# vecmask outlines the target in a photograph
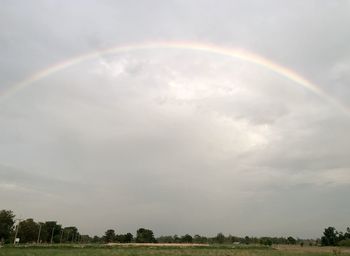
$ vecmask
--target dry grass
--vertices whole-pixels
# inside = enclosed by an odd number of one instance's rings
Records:
[[[272,247],[280,251],[287,252],[302,252],[309,253],[307,252],[313,253],[311,252],[318,253],[333,253],[336,251],[340,251],[340,253],[350,253],[350,248],[348,247],[330,247],[310,246],[305,246],[301,247],[300,245],[277,245]]]
[[[106,245],[110,246],[114,246],[133,247],[206,247],[210,245],[208,244],[204,244],[188,243],[184,244],[186,243],[109,243]]]
[[[303,247],[297,246],[276,246],[272,248],[265,247],[243,246],[239,248],[231,245],[215,245],[181,244],[110,244],[109,246],[103,245],[80,245],[36,247],[8,247],[0,248],[0,256],[77,256],[128,256],[340,256],[350,256],[350,248],[305,246]]]

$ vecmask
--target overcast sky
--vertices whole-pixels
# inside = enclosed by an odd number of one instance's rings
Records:
[[[214,235],[219,232],[235,235],[320,237],[323,229],[330,225],[342,230],[349,226],[350,162],[350,117],[338,108],[298,84],[263,67],[241,60],[215,54],[181,49],[148,49],[100,56],[67,68],[35,82],[7,98],[0,98],[0,209],[12,209],[19,217],[40,220],[57,220],[64,226],[75,225],[84,233],[101,235],[109,227],[119,232],[135,232],[138,227],[151,228],[157,235],[176,234],[191,234]],[[346,108],[350,107],[350,1],[160,1],[34,1],[0,0],[0,92],[5,93],[16,83],[36,72],[78,55],[113,46],[162,41],[187,41],[245,50],[262,56],[292,70],[317,85]]]

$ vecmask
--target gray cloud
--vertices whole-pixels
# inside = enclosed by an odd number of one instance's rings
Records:
[[[332,225],[344,230],[350,209],[345,204],[350,185],[349,138],[350,119],[338,109],[299,85],[262,67],[232,58],[207,53],[177,49],[152,49],[126,52],[104,56],[69,67],[32,84],[0,103],[0,195],[1,207],[15,210],[16,214],[41,220],[56,219],[65,225],[78,225],[82,231],[91,234],[101,234],[108,228],[117,228],[119,232],[134,232],[140,225],[153,229],[157,235],[186,233],[211,235],[222,232],[240,235],[292,235],[302,237],[318,237],[325,226]],[[94,50],[115,45],[161,40],[166,41],[176,40],[206,42],[226,47],[244,48],[284,65],[319,85],[330,95],[346,106],[349,93],[349,31],[349,2],[290,1],[282,4],[278,1],[224,1],[218,2],[158,1],[132,2],[112,1],[76,1],[67,4],[57,1],[43,2],[2,1],[0,11],[0,93],[26,76],[60,61]]]

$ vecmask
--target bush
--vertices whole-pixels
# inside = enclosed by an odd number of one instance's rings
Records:
[[[345,246],[350,247],[350,239],[346,239],[344,240],[343,240],[339,242],[339,246]]]

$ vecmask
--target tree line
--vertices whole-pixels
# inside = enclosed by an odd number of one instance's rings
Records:
[[[348,227],[345,232],[338,231],[333,227],[329,227],[325,229],[323,235],[321,239],[321,244],[325,246],[350,246],[350,228]]]
[[[78,230],[78,228],[74,226],[64,227],[56,221],[36,222],[31,218],[25,219],[26,220],[15,219],[14,213],[10,210],[0,210],[0,243],[11,243],[15,241],[15,238],[20,238],[19,243],[65,243],[69,242],[73,243],[78,242],[85,242],[87,236],[81,235]]]
[[[222,233],[218,233],[215,237],[209,237],[198,235],[192,236],[188,234],[181,236],[176,235],[155,237],[152,230],[143,228],[137,229],[135,238],[132,233],[121,234],[117,234],[114,229],[110,229],[106,230],[103,236],[97,236],[81,235],[77,227],[73,226],[64,227],[56,221],[35,222],[32,218],[21,220],[16,219],[14,213],[10,210],[0,210],[0,243],[14,243],[15,238],[19,238],[19,243],[73,243],[166,243],[187,243],[210,244],[260,244],[270,246],[273,244],[298,244],[302,246],[306,243],[309,245],[335,246],[340,245],[350,246],[350,228],[345,232],[339,232],[333,227],[326,228],[321,239],[307,239],[309,240],[294,238],[292,236],[286,237],[251,237],[247,236],[243,237],[234,236],[230,235],[226,236]]]

